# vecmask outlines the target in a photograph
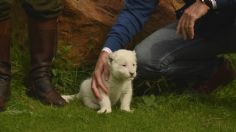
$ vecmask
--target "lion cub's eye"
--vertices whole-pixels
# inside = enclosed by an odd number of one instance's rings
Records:
[[[126,67],[126,64],[121,65],[124,67]]]
[[[133,64],[134,67],[136,64]]]

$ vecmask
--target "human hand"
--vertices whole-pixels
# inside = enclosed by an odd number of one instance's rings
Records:
[[[196,2],[186,9],[180,19],[177,26],[177,33],[181,35],[182,35],[185,40],[188,39],[193,39],[195,35],[194,27],[195,25],[196,20],[197,20],[206,14],[210,8],[205,4],[199,0],[196,0]]]
[[[92,90],[95,96],[99,101],[101,98],[99,90],[100,89],[105,93],[107,94],[108,93],[108,89],[106,85],[104,84],[104,80],[108,80],[109,76],[109,73],[107,65],[107,60],[109,53],[105,51],[102,51],[99,57],[96,65],[95,68],[94,72],[92,76]]]

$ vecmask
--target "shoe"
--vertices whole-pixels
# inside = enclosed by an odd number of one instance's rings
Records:
[[[196,86],[196,90],[200,93],[205,94],[209,94],[219,87],[227,84],[231,82],[235,79],[236,75],[236,73],[234,69],[229,61],[230,60],[224,59],[222,63],[221,63],[216,71],[210,79],[203,81]]]
[[[47,104],[58,106],[63,106],[67,103],[65,101],[55,89],[51,81],[51,67],[54,56],[56,51],[57,45],[57,18],[40,20],[31,18],[29,18],[29,36],[31,40],[31,45],[30,50],[31,56],[31,60],[30,83],[28,93],[31,97],[35,97],[37,98],[44,103]]]
[[[10,96],[10,80],[7,78],[1,78],[1,75],[0,77],[0,112],[5,111],[6,103],[8,100]]]
[[[55,89],[52,84],[50,78],[49,79],[46,75],[45,77],[39,78],[40,79],[31,80],[30,88],[28,92],[27,93],[29,96],[40,100],[43,103],[48,105],[63,106],[64,106],[66,102],[65,101]]]

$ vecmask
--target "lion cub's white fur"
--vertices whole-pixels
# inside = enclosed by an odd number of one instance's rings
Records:
[[[105,82],[109,89],[109,93],[107,96],[101,89],[100,92],[101,96],[101,100],[99,101],[96,99],[91,89],[91,78],[88,79],[83,82],[82,83],[80,87],[80,91],[78,94],[74,95],[67,95],[61,96],[68,102],[75,98],[79,98],[87,107],[95,109],[100,109],[96,112],[101,113],[109,113],[112,111],[111,106],[115,104],[120,100],[121,104],[120,109],[124,111],[130,112],[130,105],[132,97],[132,81],[136,75],[137,64],[136,63],[136,55],[134,51],[124,50],[119,50],[110,54],[107,62],[109,68],[110,74],[110,75],[109,79]]]

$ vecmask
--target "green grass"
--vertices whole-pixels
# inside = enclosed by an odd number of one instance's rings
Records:
[[[135,110],[134,113],[129,113],[121,112],[118,106],[115,106],[112,113],[107,115],[98,115],[95,111],[85,107],[77,100],[69,104],[63,108],[58,108],[51,106],[45,106],[38,101],[30,98],[25,93],[26,89],[25,80],[28,70],[28,53],[26,48],[13,41],[12,56],[12,72],[13,76],[11,85],[12,89],[12,95],[6,111],[0,114],[0,132],[80,132],[84,131],[89,132],[236,132],[236,81],[227,86],[221,88],[210,96],[205,96],[197,94],[191,91],[187,91],[181,94],[178,94],[174,92],[163,92],[157,95],[159,96],[149,95],[138,97],[134,97],[132,104],[132,108]],[[92,71],[93,67],[85,68],[75,68],[71,62],[64,58],[64,55],[68,49],[68,47],[60,47],[58,53],[53,72],[54,78],[57,88],[62,93],[73,93],[78,91],[78,88],[81,81],[89,76]],[[229,57],[234,61],[236,57],[232,55]]]
[[[236,106],[236,98],[227,95],[219,97],[217,96],[206,97],[195,94],[186,93],[181,95],[177,95],[170,93],[165,95],[153,96],[135,97],[132,104],[132,108],[135,110],[134,113],[126,113],[119,111],[118,106],[114,106],[113,113],[106,115],[98,115],[95,111],[85,107],[78,101],[74,101],[63,108],[57,108],[55,107],[42,105],[39,101],[27,97],[24,92],[25,86],[13,79],[12,85],[13,91],[12,97],[8,104],[8,108],[6,112],[0,114],[0,127],[2,132],[22,131],[26,132],[37,131],[35,132],[50,131],[61,132],[68,131],[109,132],[133,131],[148,132],[155,132],[159,131],[164,132],[196,132],[200,131],[213,132],[234,132],[236,129],[235,123],[236,119],[236,114],[235,110]],[[236,91],[231,86],[223,89],[230,89]]]

